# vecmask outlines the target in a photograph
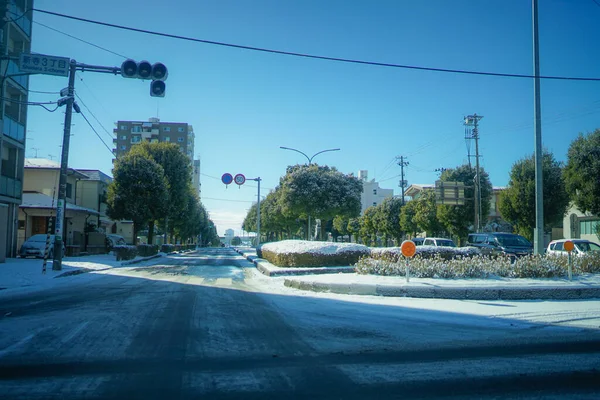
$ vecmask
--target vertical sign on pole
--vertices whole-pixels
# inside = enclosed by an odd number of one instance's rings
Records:
[[[414,242],[410,240],[406,240],[402,242],[401,247],[401,251],[406,261],[406,282],[410,282],[409,271],[409,259],[415,255],[416,253],[416,246]]]
[[[572,241],[568,240],[564,242],[564,248],[568,253],[568,276],[570,282],[572,279],[572,252],[574,248],[574,244]]]

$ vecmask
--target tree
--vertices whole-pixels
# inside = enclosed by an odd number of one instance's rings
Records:
[[[536,224],[535,209],[535,162],[534,155],[515,162],[511,170],[508,186],[501,194],[499,208],[502,217],[513,225],[518,233],[530,240],[533,240],[533,230]],[[550,152],[544,151],[542,160],[543,186],[544,228],[548,229],[561,223],[569,203],[569,199],[565,187],[561,163],[555,160]]]
[[[468,165],[463,165],[452,169],[445,170],[441,175],[440,180],[446,182],[458,181],[465,184],[465,204],[460,206],[448,205],[442,205],[438,206],[437,215],[439,220],[445,229],[452,235],[458,237],[461,242],[465,239],[469,231],[469,227],[474,225],[474,219],[475,179],[476,173],[475,169]],[[492,186],[489,179],[489,175],[480,166],[481,174],[480,180],[481,184],[481,211],[480,211],[482,222],[487,220],[492,192]]]
[[[166,231],[172,236],[174,232],[174,226],[169,227],[167,221],[173,218],[179,213],[187,207],[188,199],[186,195],[190,189],[191,175],[191,163],[189,158],[180,150],[178,145],[166,142],[156,143],[143,142],[133,147],[128,153],[143,155],[151,158],[157,163],[162,166],[168,187],[168,206],[165,212],[160,219],[165,221]],[[149,221],[149,242],[153,233],[154,225],[154,220]]]
[[[242,242],[241,238],[239,236],[235,236],[231,241],[231,245],[235,246],[239,246]]]
[[[437,214],[436,193],[432,190],[425,190],[419,198],[415,200],[414,207],[415,213],[412,221],[417,225],[420,230],[426,232],[428,236],[435,236],[435,234],[443,229],[442,225],[439,220]]]
[[[578,209],[584,212],[589,212],[600,216],[600,129],[596,129],[595,131],[585,136],[581,134],[571,144],[568,151],[566,167],[564,169],[564,177],[566,190],[570,197],[574,202]]]
[[[374,242],[376,243],[376,236],[378,232],[376,221],[376,215],[377,211],[376,207],[372,206],[365,210],[364,215],[360,219],[360,228],[359,233],[365,244],[370,245]]]
[[[347,230],[349,234],[355,237],[355,240],[360,241],[360,226],[361,228],[360,222],[360,218],[349,218],[347,226]]]
[[[378,226],[378,231],[384,234],[386,244],[387,246],[388,236],[394,238],[399,245],[405,232],[401,229],[400,220],[401,210],[403,206],[402,199],[390,197],[383,200],[383,202],[376,207],[377,213],[376,219]]]
[[[162,167],[151,159],[138,154],[128,153],[116,160],[113,172],[114,178],[108,188],[107,202],[108,206],[107,215],[114,220],[131,220],[134,224],[134,245],[137,241],[137,232],[141,227],[163,215],[168,207],[168,186]]]
[[[246,216],[242,224],[242,227],[245,231],[250,232],[256,232],[257,228],[257,209],[258,211],[257,203],[253,203],[248,211]]]
[[[305,219],[310,217],[324,221],[332,220],[336,215],[348,217],[356,217],[360,214],[361,204],[362,182],[351,175],[345,175],[333,168],[313,164],[309,165],[298,165],[288,167],[286,174],[280,181],[280,204],[282,213],[291,218],[300,218]],[[321,224],[323,231],[326,224]]]
[[[405,203],[401,210],[400,221],[399,221],[402,231],[410,233],[414,237],[419,229],[417,224],[415,221],[415,217],[417,210],[417,204],[416,200],[412,200]]]
[[[333,222],[333,230],[335,230],[337,234],[336,237],[337,240],[337,235],[339,235],[344,236],[349,234],[348,226],[349,220],[348,218],[339,215],[334,217]]]

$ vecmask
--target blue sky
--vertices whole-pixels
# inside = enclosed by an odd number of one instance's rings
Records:
[[[191,123],[196,133],[195,153],[202,161],[202,199],[221,233],[229,227],[241,234],[241,222],[257,193],[254,183],[226,188],[218,179],[224,172],[262,178],[263,194],[276,186],[287,165],[306,162],[300,154],[279,149],[280,145],[296,148],[310,155],[324,149],[339,147],[341,151],[321,154],[313,161],[334,166],[347,174],[364,168],[386,188],[393,188],[397,194],[400,169],[393,160],[401,154],[409,158],[406,178],[409,183],[433,183],[438,176],[434,169],[455,167],[467,161],[462,117],[475,113],[484,116],[480,125],[482,164],[496,187],[506,185],[512,163],[533,153],[533,80],[463,75],[340,63],[264,53],[156,37],[34,13],[32,51],[69,57],[88,64],[119,66],[125,59],[45,28],[38,22],[136,60],[162,61],[169,69],[166,98],[150,98],[148,82],[104,74],[78,73],[76,92],[111,135],[116,120],[144,120],[158,115],[162,121]],[[474,0],[384,1],[257,0],[102,1],[34,0],[36,8],[123,25],[216,41],[296,52],[407,65],[522,74],[532,74],[531,2],[527,0],[478,1]],[[540,0],[541,75],[600,77],[599,31],[600,7],[592,0]],[[560,160],[565,160],[568,145],[578,133],[591,131],[600,126],[600,82],[543,81],[541,86],[543,144]],[[59,156],[64,114],[29,107],[27,157],[47,155]],[[74,168],[96,168],[110,174],[112,156],[80,116],[74,114],[69,163]],[[40,91],[57,91],[68,85],[65,77],[33,76],[29,88]],[[112,140],[83,106],[82,110],[112,149]],[[56,100],[56,95],[31,93],[30,101]]]

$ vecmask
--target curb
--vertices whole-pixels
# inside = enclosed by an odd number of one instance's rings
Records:
[[[443,299],[474,300],[575,300],[600,298],[600,287],[592,287],[581,285],[570,287],[542,286],[536,287],[525,287],[521,288],[513,287],[429,287],[393,286],[366,284],[348,284],[313,282],[308,282],[289,279],[284,279],[284,285],[288,287],[315,292],[327,292],[339,294],[370,295],[393,297],[430,298]]]

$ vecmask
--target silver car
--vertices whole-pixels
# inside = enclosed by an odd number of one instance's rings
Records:
[[[47,236],[46,234],[36,234],[27,239],[22,245],[19,253],[21,257],[34,257],[43,258],[46,246]],[[54,254],[54,245],[55,235],[50,235],[49,249],[48,258],[53,258]],[[65,247],[63,241],[63,257],[65,254]]]

